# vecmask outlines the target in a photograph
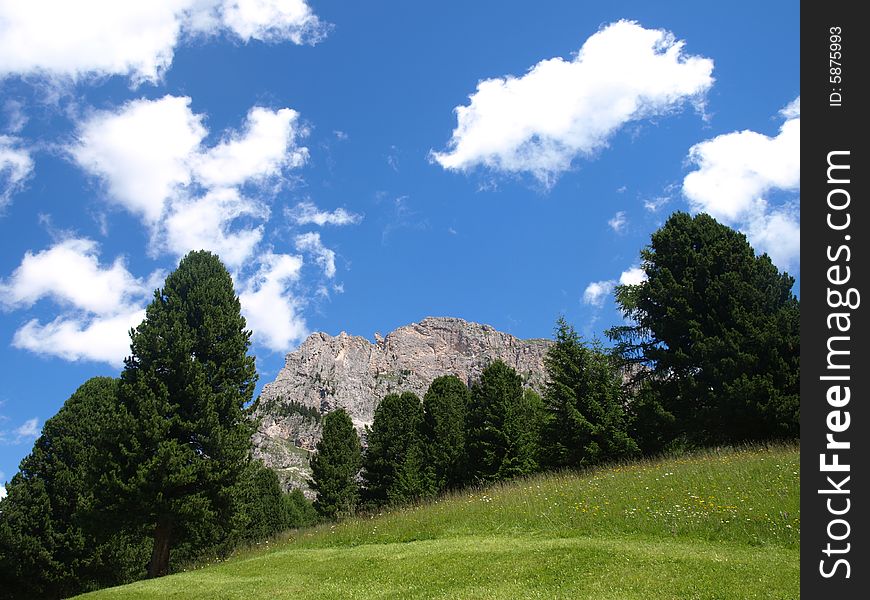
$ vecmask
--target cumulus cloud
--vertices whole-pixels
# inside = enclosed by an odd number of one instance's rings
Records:
[[[799,193],[800,183],[800,99],[798,98],[779,113],[786,119],[775,137],[748,130],[723,134],[695,145],[689,151],[688,161],[697,168],[684,178],[682,191],[693,211],[707,213],[723,223],[737,227],[744,231],[755,248],[768,253],[779,267],[786,268],[795,264],[799,259],[799,209],[795,200],[779,205],[771,205],[770,194],[777,192]]]
[[[171,65],[176,47],[181,43],[198,38],[221,35],[247,42],[253,39],[269,42],[317,43],[329,29],[313,13],[305,0],[164,0],[157,2],[119,2],[115,0],[31,0],[26,2],[0,2],[0,79],[13,75],[32,75],[77,80],[85,77],[118,75],[130,77],[134,84],[159,81]]]
[[[319,233],[315,232],[309,232],[296,236],[295,241],[296,251],[309,253],[314,256],[315,262],[322,268],[324,275],[328,278],[333,278],[336,272],[335,261],[335,252],[323,245]]]
[[[597,307],[603,307],[604,299],[611,294],[615,286],[614,280],[603,280],[605,281],[592,282],[588,284],[583,294],[583,303]]]
[[[642,268],[638,267],[631,267],[621,273],[618,281],[613,279],[593,282],[589,283],[585,289],[583,295],[583,302],[588,305],[598,308],[602,307],[606,298],[611,295],[617,284],[622,285],[636,285],[641,283],[646,280],[646,275]]]
[[[0,282],[0,296],[5,309],[29,308],[41,299],[49,299],[61,307],[63,313],[44,325],[37,319],[31,319],[16,331],[12,342],[13,346],[40,354],[60,357],[69,360],[89,360],[105,362],[118,367],[129,352],[129,329],[139,324],[144,317],[144,305],[163,273],[156,272],[147,280],[134,277],[127,269],[121,257],[108,266],[100,264],[98,244],[88,239],[68,239],[36,254],[28,252],[11,276]]]
[[[608,222],[609,227],[615,232],[619,233],[623,230],[627,223],[626,211],[618,211]]]
[[[129,330],[139,325],[145,317],[145,309],[139,309],[122,312],[111,316],[59,316],[49,323],[43,324],[35,319],[30,320],[15,332],[12,343],[14,347],[47,356],[54,356],[70,361],[86,360],[106,363],[118,367],[122,365],[124,359],[130,352]]]
[[[0,485],[0,500],[6,498],[7,494],[7,493],[6,489],[4,485]]]
[[[200,198],[188,200],[180,200],[174,203],[164,225],[165,243],[168,250],[178,256],[182,256],[191,250],[208,249],[218,254],[223,262],[231,269],[238,269],[253,254],[263,235],[263,226],[244,226],[234,230],[230,228],[234,221],[248,217],[259,219],[268,217],[269,210],[256,202],[241,197],[237,191],[232,189],[221,189],[208,193]]]
[[[150,292],[145,282],[132,276],[126,268],[123,258],[119,258],[109,267],[100,266],[97,245],[94,241],[82,238],[65,240],[48,249],[35,254],[27,251],[21,263],[7,280],[0,281],[0,301],[8,308],[29,307],[42,298],[50,298],[60,304],[96,314],[109,315],[123,311],[133,298],[142,298]]]
[[[304,136],[306,131],[298,126],[299,112],[285,107],[276,111],[260,107],[255,107],[248,112],[245,132],[240,133],[232,132],[220,143],[195,158],[194,176],[202,185],[209,188],[235,186],[254,181],[260,181],[280,176],[284,169],[301,167],[308,160],[308,148],[296,146],[294,142],[297,137]]]
[[[643,269],[639,267],[634,267],[622,272],[619,279],[619,285],[637,285],[647,280],[647,275]]]
[[[12,136],[0,135],[0,211],[10,202],[13,194],[20,190],[24,183],[33,171],[34,164],[29,151],[21,147],[20,140]]]
[[[204,116],[191,111],[189,98],[168,95],[156,100],[134,100],[117,110],[97,112],[80,124],[78,142],[70,148],[71,155],[80,167],[105,183],[108,199],[140,217],[151,232],[153,251],[166,250],[180,256],[192,249],[213,250],[234,267],[248,260],[263,234],[262,227],[251,223],[268,218],[269,212],[264,203],[281,187],[287,170],[299,167],[307,161],[309,151],[297,142],[307,131],[299,125],[299,113],[287,108],[275,110],[259,107],[250,109],[242,131],[227,131],[218,143],[210,147],[202,145],[208,133],[203,124]],[[241,195],[242,187],[258,197]]]
[[[256,341],[275,351],[283,351],[302,340],[308,333],[304,319],[299,315],[300,307],[299,301],[291,288],[300,278],[303,260],[298,256],[268,252],[262,256],[259,271],[245,283],[239,296],[243,313]]]
[[[207,133],[200,115],[195,115],[190,108],[191,98],[166,96],[158,100],[133,100],[117,111],[103,111],[95,113],[79,126],[78,143],[70,149],[72,156],[81,168],[98,177],[106,183],[109,200],[120,205],[152,225],[157,222],[163,213],[166,204],[179,187],[191,183],[191,163]]]
[[[315,224],[319,226],[330,225],[340,226],[359,223],[362,219],[361,215],[352,213],[343,208],[338,208],[332,212],[320,210],[314,203],[308,201],[298,203],[294,208],[285,208],[285,216],[297,225]]]
[[[457,125],[445,151],[431,153],[432,158],[445,169],[466,170],[480,165],[509,173],[528,172],[547,185],[568,168],[575,158],[589,156],[606,146],[610,138],[626,123],[673,112],[688,102],[699,103],[712,84],[713,60],[685,54],[683,41],[678,41],[671,32],[644,28],[634,22],[624,20],[608,25],[587,39],[573,61],[558,57],[541,61],[522,76],[487,79],[478,83],[476,91],[469,96],[469,105],[456,107]]]

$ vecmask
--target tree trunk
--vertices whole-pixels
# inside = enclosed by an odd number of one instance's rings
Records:
[[[152,554],[148,569],[148,577],[151,578],[159,577],[168,574],[169,566],[170,548],[172,531],[172,522],[170,518],[161,516],[158,520],[154,530]]]

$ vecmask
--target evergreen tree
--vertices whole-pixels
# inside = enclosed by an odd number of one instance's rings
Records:
[[[435,490],[439,491],[458,487],[464,480],[466,411],[470,400],[469,388],[457,377],[450,375],[436,378],[429,387],[423,399],[424,418],[423,425],[423,436],[425,441],[427,461]]]
[[[227,544],[227,551],[240,542],[251,542],[266,539],[294,526],[292,522],[288,504],[276,473],[258,461],[251,461],[246,467],[233,492],[232,533]]]
[[[359,437],[347,412],[341,408],[328,413],[322,420],[322,437],[310,462],[312,473],[311,487],[318,493],[314,505],[318,514],[327,519],[334,519],[354,514],[359,498],[359,487],[356,478],[361,466],[361,451]]]
[[[546,462],[550,468],[576,468],[630,456],[638,451],[638,447],[628,434],[628,423],[625,414],[620,374],[610,358],[598,347],[589,348],[583,344],[573,327],[562,318],[557,321],[555,343],[549,348],[545,360],[547,379],[545,398],[549,418],[544,436],[544,454]]]
[[[147,308],[144,322],[131,332],[131,356],[126,359],[119,392],[123,412],[118,437],[109,444],[116,451],[105,466],[104,484],[106,508],[149,525],[154,544],[147,574],[152,578],[168,572],[171,547],[184,535],[217,528],[231,521],[232,491],[248,461],[253,423],[246,415],[245,405],[250,402],[257,377],[253,358],[247,355],[250,339],[230,275],[215,255],[203,250],[186,255]]]
[[[646,279],[642,284],[617,287],[617,302],[632,324],[611,329],[607,334],[617,342],[617,352],[625,362],[634,366],[637,383],[643,380],[647,396],[642,403],[644,414],[656,416],[654,423],[639,422],[638,427],[656,427],[672,424],[666,440],[681,438],[696,444],[734,442],[799,436],[799,302],[791,291],[795,279],[777,270],[767,255],[757,256],[744,235],[722,225],[706,214],[675,213],[652,237],[650,246],[641,252]]]
[[[498,359],[483,370],[480,381],[472,386],[467,422],[468,465],[470,480],[476,482],[488,482],[534,472],[537,468],[538,443],[534,421],[530,422],[529,406],[525,403],[521,377],[513,369]]]
[[[307,500],[300,489],[296,488],[289,493],[284,494],[283,497],[285,508],[287,528],[300,528],[314,525],[318,520],[318,514],[311,501]]]
[[[363,459],[364,494],[366,502],[378,507],[390,504],[398,504],[422,498],[432,493],[432,484],[424,467],[424,449],[421,431],[423,419],[423,409],[419,399],[414,393],[406,392],[401,395],[389,394],[381,401],[375,411],[372,425],[368,432],[368,446]]]
[[[99,450],[99,441],[114,424],[118,416],[116,379],[97,377],[89,380],[77,389],[55,416],[46,421],[41,434],[9,485],[8,497],[0,503],[0,597],[18,598],[57,598],[131,581],[141,576],[148,549],[145,531],[115,528],[103,536],[93,522],[103,516],[93,514],[93,489],[99,476],[94,466]]]

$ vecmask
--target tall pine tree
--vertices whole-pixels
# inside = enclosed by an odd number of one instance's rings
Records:
[[[154,543],[147,573],[152,577],[168,573],[171,548],[184,533],[206,528],[219,528],[230,521],[232,506],[231,492],[249,459],[252,424],[244,408],[251,399],[257,377],[253,357],[247,355],[250,339],[230,275],[216,256],[204,250],[186,255],[147,308],[145,321],[131,332],[131,356],[126,359],[119,392],[123,412],[121,432],[111,445],[117,448],[113,460],[107,464],[104,479],[107,507],[149,525]]]
[[[480,381],[472,386],[467,422],[467,439],[469,479],[473,482],[488,482],[531,473],[538,469],[537,417],[530,412],[534,404],[525,400],[521,378],[515,370],[498,359],[483,370]]]
[[[548,420],[544,435],[544,454],[547,465],[552,468],[576,468],[626,457],[638,452],[637,445],[628,434],[628,422],[625,414],[620,374],[610,358],[598,347],[588,348],[582,342],[573,327],[561,317],[557,322],[555,343],[549,348],[546,356],[547,384],[544,397],[548,413]]]
[[[427,467],[431,472],[434,487],[438,491],[459,487],[463,483],[465,474],[465,437],[466,417],[470,396],[468,387],[457,376],[449,375],[436,378],[429,387],[423,399],[424,418],[423,425],[423,435],[426,446]]]
[[[319,515],[328,519],[334,519],[353,514],[359,501],[359,485],[355,479],[361,467],[361,451],[359,437],[347,412],[341,408],[328,413],[322,420],[322,437],[316,446],[317,451],[312,458],[310,464],[312,472],[311,487],[318,493],[314,505]]]
[[[366,502],[374,506],[396,505],[428,496],[432,493],[432,484],[424,464],[424,447],[421,429],[423,418],[423,409],[419,398],[414,393],[406,392],[400,395],[388,394],[379,404],[375,411],[372,425],[368,433],[368,445],[363,460],[364,497]]]
[[[117,381],[106,377],[95,377],[82,384],[57,413],[44,424],[42,432],[10,483],[7,498],[0,502],[0,598],[60,598],[111,585],[118,585],[140,578],[148,550],[147,539],[141,528],[127,529],[97,526],[102,517],[93,510],[93,492],[100,474],[95,466],[101,450],[99,443],[106,431],[113,429],[118,418]]]
[[[695,444],[727,443],[799,436],[799,302],[792,292],[794,278],[778,271],[767,255],[757,256],[744,235],[703,214],[693,216],[680,212],[673,214],[661,229],[653,234],[650,246],[641,252],[646,280],[637,285],[617,287],[617,301],[630,324],[611,329],[607,334],[617,342],[617,352],[633,369],[646,394],[639,417],[654,417],[654,421],[638,425],[647,428],[671,427],[663,443],[681,438]]]

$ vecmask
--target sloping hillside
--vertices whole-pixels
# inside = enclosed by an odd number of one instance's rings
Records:
[[[799,454],[796,446],[704,453],[671,460],[639,462],[580,474],[546,475],[455,495],[425,505],[300,532],[240,553],[226,562],[159,579],[93,593],[87,598],[259,598],[296,597],[310,599],[361,598],[463,598],[718,599],[793,599],[799,597],[799,543],[800,539]]]

